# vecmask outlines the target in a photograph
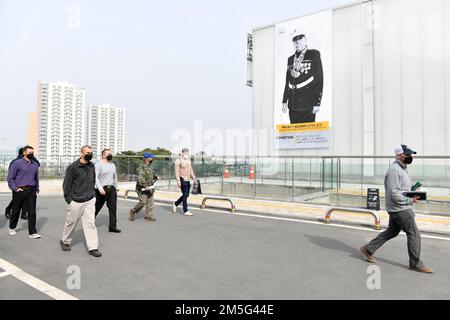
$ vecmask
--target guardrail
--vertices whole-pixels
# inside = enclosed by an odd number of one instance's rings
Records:
[[[214,155],[199,154],[192,156],[192,165],[195,173],[205,187],[204,192],[209,195],[237,197],[245,196],[255,199],[270,199],[293,202],[332,205],[363,207],[368,188],[383,188],[385,173],[394,160],[393,155],[381,156],[345,155],[335,156],[274,156]],[[450,155],[446,156],[416,156],[410,172],[412,182],[419,181],[430,191],[431,200],[440,200],[441,202],[421,203],[417,210],[425,211],[435,214],[449,214],[450,202]],[[80,156],[70,156],[40,157],[40,179],[63,179],[67,165]],[[163,189],[177,191],[174,167],[174,161],[180,156],[176,155],[158,155],[153,164],[154,172],[166,182]],[[115,155],[113,161],[116,165],[118,178],[122,182],[136,182],[137,168],[142,161],[142,156]],[[5,181],[10,161],[14,159],[15,155],[0,155],[0,180]],[[230,179],[224,178],[224,172],[228,165]],[[249,179],[250,170],[253,166],[255,179]],[[239,182],[243,187],[236,187]]]
[[[330,224],[331,222],[331,214],[336,211],[343,211],[348,212],[363,213],[370,214],[374,217],[375,221],[375,224],[374,229],[377,230],[381,230],[381,223],[380,218],[378,214],[372,210],[359,208],[339,207],[331,207],[333,208],[329,209],[325,216],[324,223],[326,224]]]
[[[137,194],[136,190],[132,189],[129,189],[125,191],[124,198],[127,199],[128,199],[128,196],[129,192],[135,192]]]
[[[203,198],[202,203],[200,207],[202,209],[206,208],[206,201],[209,200],[213,200],[226,201],[230,203],[231,205],[231,210],[230,208],[231,213],[234,213],[235,211],[235,205],[233,201],[230,198],[224,197],[208,196]]]

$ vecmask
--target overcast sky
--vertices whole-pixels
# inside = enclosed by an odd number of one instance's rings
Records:
[[[27,143],[27,113],[36,109],[37,80],[64,80],[86,88],[86,104],[106,102],[126,108],[126,148],[134,150],[150,147],[172,147],[171,134],[177,128],[193,129],[195,121],[201,121],[203,128],[251,128],[251,88],[245,86],[246,74],[246,33],[256,27],[312,12],[352,2],[348,0],[232,0],[224,1],[204,0],[154,1],[70,0],[0,0],[0,149],[11,148]],[[73,18],[79,9],[80,19]]]

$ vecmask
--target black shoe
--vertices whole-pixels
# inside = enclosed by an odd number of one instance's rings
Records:
[[[59,243],[60,245],[62,250],[65,251],[71,251],[71,246],[70,244],[66,244],[62,242],[62,241],[61,239]]]
[[[116,227],[112,228],[109,228],[109,232],[116,233],[121,233],[121,230],[116,228]]]
[[[10,219],[11,210],[7,208],[5,208],[5,215],[6,219]]]
[[[21,217],[21,219],[26,220],[28,220],[28,215],[26,214],[22,214]]]
[[[102,255],[101,251],[100,253],[98,249],[93,249],[95,250],[90,250],[89,253],[89,255],[96,257],[101,257]]]

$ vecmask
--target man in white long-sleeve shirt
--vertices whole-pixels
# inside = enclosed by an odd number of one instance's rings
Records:
[[[109,211],[109,232],[118,233],[122,232],[117,227],[117,201],[118,181],[115,163],[110,162],[112,161],[112,154],[110,149],[104,149],[102,152],[102,159],[95,164],[96,188],[95,192],[96,198],[95,215],[96,217],[106,202],[107,207]]]
[[[388,229],[381,233],[367,245],[363,246],[360,250],[368,261],[372,263],[377,262],[373,255],[385,242],[398,236],[401,230],[407,234],[408,253],[410,259],[409,264],[410,270],[426,273],[433,273],[432,269],[424,265],[420,258],[421,250],[421,235],[415,221],[415,214],[413,210],[413,204],[417,203],[419,198],[409,198],[404,195],[405,192],[411,191],[411,180],[407,170],[407,166],[412,164],[413,160],[412,155],[418,153],[404,145],[400,145],[395,148],[396,161],[390,167],[386,174],[384,183],[385,187],[385,208],[390,217]]]

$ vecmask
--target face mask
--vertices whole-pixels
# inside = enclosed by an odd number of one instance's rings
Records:
[[[413,163],[413,157],[411,156],[409,156],[405,158],[404,163],[409,165]]]
[[[30,153],[32,154],[28,154],[27,153],[26,158],[30,160],[33,158],[34,154]]]
[[[111,161],[113,157],[112,155],[109,155],[105,158],[109,161]]]
[[[89,161],[92,160],[93,156],[91,153],[90,154],[86,154],[84,155],[84,159],[85,161]]]

